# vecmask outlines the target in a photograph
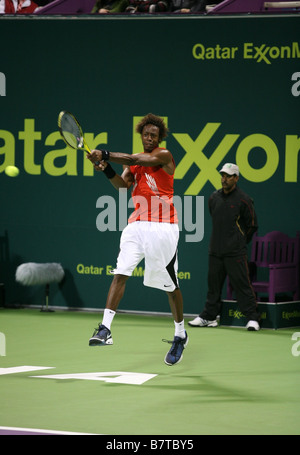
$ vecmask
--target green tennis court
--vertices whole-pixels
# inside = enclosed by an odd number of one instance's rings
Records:
[[[102,316],[94,313],[64,312],[43,313],[36,309],[0,309],[1,354],[0,359],[0,388],[1,392],[0,427],[11,427],[110,435],[226,435],[277,434],[294,435],[300,433],[300,358],[292,347],[296,342],[291,337],[298,329],[262,330],[258,332],[248,332],[241,328],[187,328],[190,340],[181,363],[171,367],[165,365],[163,359],[170,345],[162,342],[163,338],[172,339],[174,332],[172,318],[125,314],[121,313],[116,316],[112,328],[114,346],[88,347],[88,340]],[[38,368],[28,372],[30,367]]]

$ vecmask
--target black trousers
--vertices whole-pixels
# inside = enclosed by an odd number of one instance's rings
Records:
[[[256,297],[250,282],[247,257],[247,255],[231,257],[219,257],[211,255],[209,257],[208,280],[208,289],[206,303],[204,309],[200,315],[203,319],[214,320],[220,312],[222,303],[221,296],[224,283],[227,275],[228,275],[236,295],[239,310],[244,314],[248,321],[251,320],[259,321],[259,314],[257,311]]]

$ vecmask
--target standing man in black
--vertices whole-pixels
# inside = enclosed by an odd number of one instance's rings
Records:
[[[247,246],[257,228],[257,220],[252,199],[237,186],[239,175],[239,169],[237,165],[227,162],[220,171],[221,177],[222,189],[216,191],[209,197],[209,209],[212,219],[212,230],[209,251],[208,289],[205,307],[201,314],[187,324],[193,327],[214,327],[218,326],[216,318],[221,308],[221,293],[227,274],[235,291],[239,308],[248,320],[246,327],[249,331],[259,330],[259,315],[256,308],[256,300],[249,276],[247,253]]]

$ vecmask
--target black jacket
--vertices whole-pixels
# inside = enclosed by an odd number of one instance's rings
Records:
[[[257,229],[257,219],[252,199],[237,186],[231,193],[225,194],[222,189],[216,191],[209,197],[209,209],[212,219],[212,230],[209,253],[218,256],[234,256],[246,254],[247,249],[246,245],[251,239],[254,233]]]

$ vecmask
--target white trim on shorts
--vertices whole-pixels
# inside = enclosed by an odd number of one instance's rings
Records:
[[[122,233],[120,241],[120,251],[117,260],[117,265],[112,273],[131,276],[135,268],[143,259],[145,260],[144,285],[165,291],[170,292],[174,291],[178,286],[177,274],[178,270],[177,248],[179,237],[179,229],[177,224],[142,221],[136,221],[127,225]]]

